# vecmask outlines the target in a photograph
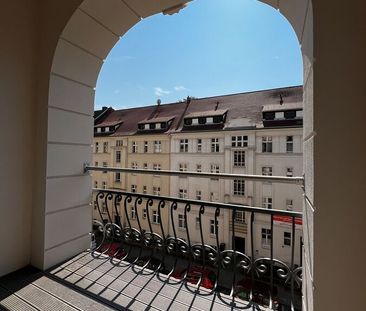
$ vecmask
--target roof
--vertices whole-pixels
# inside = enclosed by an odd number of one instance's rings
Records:
[[[185,115],[184,117],[187,118],[207,117],[219,116],[224,115],[227,111],[227,109],[218,109],[220,110],[215,110],[203,111],[193,112]]]
[[[104,120],[96,125],[100,126],[102,125],[109,126],[121,123],[117,130],[110,136],[119,136],[139,134],[138,123],[151,123],[164,122],[173,120],[169,128],[158,130],[171,133],[189,130],[213,130],[218,128],[211,125],[203,125],[184,127],[183,117],[193,117],[222,115],[226,112],[225,125],[221,124],[220,129],[250,128],[263,127],[262,116],[262,111],[270,111],[265,109],[271,109],[275,107],[302,107],[302,94],[303,90],[302,86],[296,86],[243,93],[203,98],[193,98],[189,101],[156,105],[112,111],[102,119]],[[156,133],[151,130],[145,130],[143,134]],[[282,97],[283,104],[279,105]]]
[[[139,122],[139,124],[154,123],[167,122],[173,119],[175,117],[169,116],[166,117],[160,117],[148,119],[143,120]]]
[[[99,123],[93,127],[98,127],[113,126],[117,125],[121,123],[121,121],[107,121],[109,120]]]
[[[280,111],[302,109],[303,107],[302,102],[294,102],[296,103],[291,103],[275,104],[265,105],[262,110],[263,112],[272,111]]]

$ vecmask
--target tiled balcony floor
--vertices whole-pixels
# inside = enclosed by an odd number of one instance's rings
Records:
[[[201,290],[198,294],[195,287],[187,286],[172,279],[167,282],[150,270],[132,266],[127,263],[112,264],[109,257],[93,257],[90,253],[84,252],[65,263],[47,272],[41,272],[32,268],[23,269],[0,279],[0,310],[40,310],[44,311],[53,310],[83,310],[87,311],[102,310],[217,310],[221,311],[228,310],[263,310],[265,308],[247,304],[240,300],[233,301],[227,295],[215,293],[211,294]]]

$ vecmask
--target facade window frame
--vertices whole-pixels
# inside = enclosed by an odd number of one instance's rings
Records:
[[[273,140],[271,136],[263,136],[262,139],[262,153],[272,153],[273,151]]]
[[[179,152],[183,153],[184,151],[184,153],[188,152],[188,139],[180,139],[179,148]]]
[[[240,196],[245,196],[245,180],[241,179],[234,179],[233,182],[233,195]]]
[[[220,151],[219,138],[212,138],[211,141],[211,152],[214,153],[219,153]]]

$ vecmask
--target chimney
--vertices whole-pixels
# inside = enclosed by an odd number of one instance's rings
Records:
[[[102,111],[104,111],[108,109],[108,107],[104,106],[102,107]]]

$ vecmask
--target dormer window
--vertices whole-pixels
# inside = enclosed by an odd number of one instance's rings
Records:
[[[162,122],[160,125],[161,129],[163,129],[167,128],[167,122]]]
[[[201,124],[206,124],[206,118],[205,117],[201,117],[199,118],[198,119],[198,123]]]
[[[155,129],[156,128],[156,124],[154,123],[150,123],[149,126],[150,129]]]
[[[101,132],[101,128],[97,128],[97,133],[100,133]]]
[[[213,123],[219,123],[223,122],[223,116],[214,116],[213,119]]]
[[[107,132],[109,132],[110,129],[108,128],[110,127],[106,127],[105,130]]]
[[[184,124],[187,125],[192,125],[192,119],[191,118],[187,118],[185,119],[184,120]]]
[[[294,119],[296,116],[296,111],[294,110],[287,110],[289,111],[285,111],[284,114],[285,119]]]
[[[102,127],[101,130],[102,133],[106,132],[105,131],[105,127]]]
[[[142,123],[138,124],[138,129],[140,130],[144,130],[145,128],[145,124],[140,124]]]
[[[266,120],[274,120],[275,118],[275,112],[264,112],[263,114],[263,118]]]

